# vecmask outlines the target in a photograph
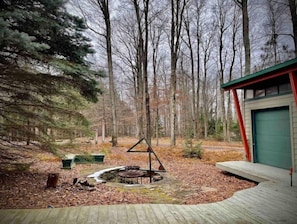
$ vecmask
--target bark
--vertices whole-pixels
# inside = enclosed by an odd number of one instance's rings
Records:
[[[200,63],[201,59],[200,60],[201,54],[200,50],[201,44],[201,35],[202,37],[201,30],[201,13],[205,5],[206,0],[202,0],[198,2],[198,1],[195,2],[196,20],[196,35],[197,49],[196,53],[197,61],[196,82],[196,106],[195,104],[196,112],[195,116],[196,120],[196,134],[197,138],[199,138],[201,134],[200,113],[201,115],[200,108],[200,102],[201,94],[200,96],[201,83],[201,79],[200,75],[201,69]]]
[[[224,54],[223,50],[224,50],[223,38],[227,29],[227,28],[225,24],[226,20],[226,12],[223,7],[224,7],[224,4],[220,4],[222,5],[219,5],[218,19],[219,33],[219,76],[220,74],[219,81],[219,85],[221,86],[224,82],[225,65]],[[226,140],[227,131],[226,130],[226,122],[227,124],[226,117],[225,98],[225,94],[223,89],[221,88],[220,87],[220,92],[221,100],[220,98],[222,113],[223,133],[224,140]]]
[[[157,28],[151,27],[150,32],[151,36],[152,54],[153,76],[153,100],[154,108],[153,106],[154,114],[154,125],[156,141],[156,144],[158,147],[159,143],[159,101],[158,86],[157,81],[158,83],[158,50],[160,42],[161,34],[162,33],[160,27],[159,29]]]
[[[177,75],[176,71],[177,65],[178,54],[180,46],[181,37],[182,23],[182,18],[184,14],[185,8],[186,5],[188,1],[184,0],[171,0],[171,24],[170,45],[171,61],[170,96],[170,143],[172,146],[176,145],[176,89],[176,85]]]
[[[232,30],[232,51],[231,56],[229,73],[228,78],[228,82],[232,80],[233,78],[232,76],[235,63],[236,54],[237,50],[236,42],[236,38],[238,31],[239,26],[237,20],[238,17],[236,9],[234,9],[233,19]],[[231,136],[230,132],[232,119],[231,102],[231,95],[229,90],[227,97],[227,121],[226,125],[227,135],[226,137],[227,141],[231,141]]]
[[[241,9],[242,10],[242,14],[243,40],[245,51],[245,75],[247,75],[251,73],[251,59],[250,48],[249,29],[249,24],[248,5],[248,0],[235,0],[238,5]]]
[[[296,1],[294,0],[287,0],[289,1],[289,5],[292,22],[293,30],[293,35],[295,50],[295,55],[297,58],[297,22],[296,5]]]
[[[206,139],[208,136],[208,114],[209,116],[208,107],[208,100],[206,88],[207,78],[207,61],[208,60],[204,59],[204,78],[202,88],[202,94],[204,103],[203,108],[203,114],[204,132],[204,138]]]
[[[145,130],[141,130],[143,136],[144,133],[146,138],[149,143],[151,142],[151,125],[150,104],[150,100],[148,88],[148,73],[147,69],[148,61],[148,34],[149,26],[148,20],[149,4],[149,0],[143,0],[144,6],[143,10],[140,9],[140,6],[137,0],[133,0],[133,3],[135,11],[137,23],[138,33],[139,38],[138,41],[138,56],[137,54],[138,62],[138,72],[139,80],[142,79],[144,84],[139,83],[142,87],[143,92],[141,93],[139,98],[142,105],[141,107],[141,111],[144,111],[145,117]],[[144,14],[144,25],[143,25],[141,12],[142,10]],[[143,35],[143,29],[144,31],[144,38]],[[137,137],[143,137],[142,135]]]
[[[106,31],[105,35],[106,43],[106,49],[108,64],[109,89],[110,93],[111,100],[112,118],[112,127],[113,125],[112,134],[112,146],[117,146],[118,142],[117,141],[118,132],[117,117],[117,112],[116,103],[114,78],[113,69],[112,49],[111,36],[111,26],[109,8],[109,0],[98,0],[98,4],[103,15],[105,24]]]
[[[149,0],[145,0],[144,4],[145,6],[144,10],[145,16],[145,38],[143,56],[143,62],[144,78],[145,104],[146,124],[146,137],[147,141],[151,144],[151,123],[150,104],[150,99],[148,85],[148,68],[147,70],[148,64],[148,37],[149,23],[148,19],[149,7]]]
[[[211,86],[207,86],[208,81],[208,65],[212,51],[211,50],[212,45],[214,36],[214,32],[212,30],[209,37],[202,45],[203,51],[203,64],[204,72],[203,70],[202,90],[202,101],[203,107],[202,105],[203,112],[204,132],[204,138],[207,138],[208,136],[208,126],[209,114],[211,114],[211,111],[209,111],[211,107],[211,100],[209,94],[210,91],[208,90],[210,87]]]
[[[191,75],[190,73],[191,81],[191,104],[191,113],[192,111],[191,118],[192,122],[191,122],[193,125],[192,129],[194,136],[195,137],[196,137],[197,131],[197,123],[196,119],[198,118],[196,115],[196,106],[195,81],[195,75],[194,66],[195,68],[194,59],[194,52],[192,44],[192,40],[190,32],[190,25],[189,16],[187,12],[187,17],[184,23],[185,28],[187,36],[187,40],[186,44],[189,49],[190,53]]]

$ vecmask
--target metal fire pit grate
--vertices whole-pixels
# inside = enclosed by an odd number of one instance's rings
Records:
[[[118,174],[118,175],[120,178],[120,182],[130,184],[138,184],[139,182],[138,183],[139,177],[141,180],[141,184],[142,182],[142,177],[144,177],[145,172],[140,170],[139,171],[140,167],[138,166],[126,166],[124,171],[120,171]]]

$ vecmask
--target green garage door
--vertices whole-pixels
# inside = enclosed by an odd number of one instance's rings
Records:
[[[253,120],[254,152],[254,162],[260,163],[277,167],[286,169],[290,168],[292,164],[291,153],[290,123],[289,109],[287,107],[270,110],[258,110],[253,112]]]

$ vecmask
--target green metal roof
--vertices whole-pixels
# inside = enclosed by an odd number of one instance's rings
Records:
[[[226,89],[230,89],[240,84],[247,83],[252,80],[255,80],[261,77],[274,73],[278,72],[285,69],[294,66],[292,65],[296,65],[297,67],[297,58],[290,60],[285,62],[265,69],[245,76],[231,81],[223,84],[222,83],[221,88]]]

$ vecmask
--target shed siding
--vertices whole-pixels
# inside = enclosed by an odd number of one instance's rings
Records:
[[[245,127],[249,145],[251,151],[252,159],[253,161],[253,150],[252,127],[252,110],[265,109],[285,106],[289,106],[289,110],[291,118],[291,131],[292,153],[293,151],[292,158],[292,163],[294,167],[294,171],[296,172],[297,166],[297,112],[296,105],[294,101],[294,98],[292,94],[286,94],[288,95],[284,95],[259,99],[251,100],[246,100],[244,103],[243,111],[244,117]]]

